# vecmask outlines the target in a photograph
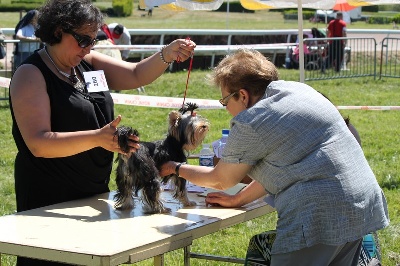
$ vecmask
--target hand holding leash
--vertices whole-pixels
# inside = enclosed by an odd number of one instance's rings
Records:
[[[189,39],[177,39],[172,42],[168,45],[164,46],[161,51],[164,61],[168,63],[172,63],[175,59],[177,62],[181,62],[185,61],[192,56],[194,50],[196,46],[194,42]]]

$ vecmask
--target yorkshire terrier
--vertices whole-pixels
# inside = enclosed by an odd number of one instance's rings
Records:
[[[135,153],[129,153],[128,141],[131,134],[139,136],[138,131],[129,127],[122,126],[118,128],[116,134],[118,138],[118,143],[120,147],[127,155],[119,154],[117,159],[118,163],[116,174],[117,193],[114,197],[115,202],[115,208],[122,210],[129,209],[134,207],[133,197],[138,196],[139,190],[141,193],[141,199],[144,204],[144,213],[165,213],[171,210],[166,208],[160,198],[161,188],[161,184],[167,184],[170,180],[174,191],[173,197],[181,202],[185,206],[194,206],[196,204],[188,199],[186,187],[186,180],[174,174],[161,178],[159,174],[160,167],[167,161],[186,162],[188,152],[197,148],[203,141],[210,127],[208,120],[198,115],[193,111],[199,107],[193,103],[187,103],[178,111],[171,111],[169,114],[169,124],[168,133],[165,139],[152,142],[141,142],[140,147]]]

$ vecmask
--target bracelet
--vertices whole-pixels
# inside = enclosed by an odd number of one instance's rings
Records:
[[[164,64],[170,65],[173,61],[172,62],[168,62],[164,59],[163,52],[164,48],[168,45],[164,45],[160,50],[159,54],[161,59]]]
[[[181,162],[183,163],[178,163],[175,168],[175,172],[176,176],[180,177],[179,170],[181,166],[182,165],[187,163],[185,162]]]

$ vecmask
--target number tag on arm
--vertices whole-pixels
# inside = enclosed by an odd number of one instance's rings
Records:
[[[84,77],[88,92],[92,92],[107,91],[109,90],[105,76],[103,70],[99,70],[97,71],[83,72]]]

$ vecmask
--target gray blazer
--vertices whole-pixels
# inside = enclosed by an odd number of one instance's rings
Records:
[[[244,163],[253,166],[248,175],[262,184],[268,193],[274,195],[275,207],[278,213],[277,236],[271,253],[286,253],[319,244],[338,245],[361,238],[368,233],[386,227],[389,223],[386,200],[366,159],[360,146],[346,125],[341,115],[333,104],[318,92],[304,83],[277,81],[269,85],[263,98],[252,107],[240,113],[231,120],[231,131],[221,158],[225,163]]]

